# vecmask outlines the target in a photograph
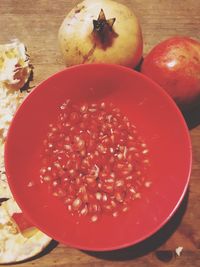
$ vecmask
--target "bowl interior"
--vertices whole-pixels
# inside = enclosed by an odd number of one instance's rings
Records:
[[[174,103],[160,87],[144,76],[132,70],[119,66],[99,64],[95,65],[85,65],[73,67],[59,72],[40,84],[27,98],[18,110],[12,122],[7,139],[5,153],[6,169],[10,186],[16,200],[29,219],[40,229],[53,238],[61,242],[81,249],[98,250],[111,250],[137,243],[155,232],[171,217],[182,199],[187,187],[191,168],[191,147],[187,128],[181,115]],[[141,199],[134,202],[130,211],[116,218],[105,216],[98,223],[90,223],[81,219],[77,224],[77,219],[66,212],[66,208],[62,202],[49,194],[46,187],[39,183],[38,171],[40,163],[39,152],[49,124],[54,120],[57,114],[57,107],[67,99],[71,99],[75,102],[105,100],[110,101],[120,108],[123,113],[134,123],[150,148],[150,156],[149,179],[153,182],[150,188],[143,193]],[[34,186],[29,186],[31,182]]]

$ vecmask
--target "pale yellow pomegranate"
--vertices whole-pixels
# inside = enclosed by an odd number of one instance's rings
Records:
[[[141,29],[137,18],[133,12],[126,6],[110,0],[99,0],[95,1],[91,0],[86,0],[76,6],[68,13],[59,30],[58,38],[59,42],[66,66],[88,63],[105,63],[118,64],[134,68],[141,60],[143,46]]]

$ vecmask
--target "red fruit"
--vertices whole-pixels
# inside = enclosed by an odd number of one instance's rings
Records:
[[[200,98],[200,42],[187,37],[173,37],[162,42],[153,48],[143,61],[141,68],[141,72],[149,77],[155,81],[162,87],[163,87],[166,91],[176,102],[183,110],[190,108],[190,105],[194,105]]]

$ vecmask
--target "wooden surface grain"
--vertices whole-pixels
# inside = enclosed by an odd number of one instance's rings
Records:
[[[193,163],[190,184],[187,194],[179,209],[170,221],[157,233],[147,240],[135,246],[122,250],[111,252],[98,253],[81,251],[53,242],[50,245],[42,254],[31,260],[20,264],[20,266],[29,267],[33,266],[38,267],[64,267],[91,266],[95,267],[134,266],[151,267],[151,266],[194,267],[200,266],[200,181],[200,110],[195,110],[187,119],[191,137],[193,150]],[[50,75],[64,68],[62,58],[58,48],[57,37],[58,29],[66,13],[79,1],[75,0],[34,0],[0,0],[0,43],[6,42],[16,37],[26,44],[34,66],[34,79],[31,85],[36,85]],[[125,3],[130,7],[133,8],[140,20],[142,28],[144,40],[144,55],[156,44],[162,40],[173,35],[187,35],[200,40],[200,0],[186,0],[182,1],[166,0],[137,0],[123,1],[119,1]],[[180,256],[176,256],[175,249],[178,247],[184,247]]]

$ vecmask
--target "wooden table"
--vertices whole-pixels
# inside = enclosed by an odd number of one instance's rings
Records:
[[[152,237],[136,246],[131,247],[120,251],[101,253],[93,253],[80,251],[54,242],[40,255],[32,260],[21,264],[21,266],[28,267],[33,266],[38,267],[61,267],[92,266],[96,267],[127,266],[140,266],[145,267],[166,265],[176,267],[180,266],[189,267],[195,267],[200,266],[200,194],[200,126],[197,125],[200,121],[200,111],[198,111],[188,119],[191,128],[190,132],[193,146],[193,164],[190,184],[188,193],[179,209],[167,225]],[[78,1],[74,0],[0,0],[0,43],[5,42],[14,37],[18,38],[26,44],[34,66],[34,79],[31,85],[36,85],[50,75],[57,71],[61,70],[64,66],[58,47],[57,40],[57,35],[58,29],[65,15]],[[126,1],[122,1],[134,9],[140,20],[143,31],[144,41],[144,54],[148,52],[155,44],[164,39],[173,35],[187,35],[200,40],[200,0],[186,0],[182,1],[166,0],[134,0]],[[176,256],[175,249],[178,247],[184,247],[180,256]]]

